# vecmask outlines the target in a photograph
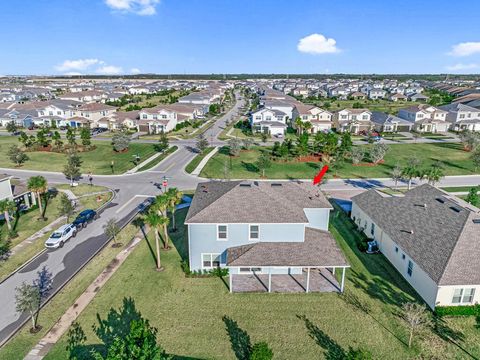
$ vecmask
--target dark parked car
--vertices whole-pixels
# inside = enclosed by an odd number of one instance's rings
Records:
[[[75,220],[73,222],[73,226],[74,224],[77,228],[81,228],[81,227],[85,228],[87,225],[87,223],[98,218],[98,215],[96,211],[91,209],[87,209],[79,213]]]

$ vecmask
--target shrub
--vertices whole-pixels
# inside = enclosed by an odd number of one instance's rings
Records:
[[[479,303],[474,305],[464,306],[440,306],[435,308],[435,311],[436,315],[441,316],[479,316],[480,314],[480,307]]]
[[[271,360],[273,357],[273,351],[271,350],[266,342],[260,342],[255,344],[254,344],[251,350],[251,352],[249,356],[249,360]]]

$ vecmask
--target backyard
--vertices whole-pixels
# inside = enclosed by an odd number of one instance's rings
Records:
[[[433,143],[431,144],[399,144],[389,145],[389,150],[386,155],[383,163],[373,166],[369,164],[362,164],[355,166],[346,160],[337,170],[334,166],[330,172],[341,178],[387,178],[391,176],[391,170],[397,165],[402,166],[406,165],[408,159],[414,156],[421,160],[421,167],[427,167],[440,160],[445,166],[444,175],[462,175],[475,173],[474,165],[470,158],[470,153],[463,151],[459,143]],[[212,157],[199,175],[209,178],[223,178],[225,162],[230,165],[230,178],[236,179],[251,178],[260,178],[260,173],[256,165],[257,160],[261,152],[270,148],[254,147],[249,150],[242,150],[238,156],[230,158],[227,147],[225,147]],[[267,168],[265,172],[266,177],[272,179],[311,179],[323,165],[321,162],[272,161],[271,167]],[[367,149],[372,145],[361,145]]]
[[[113,160],[114,164],[113,170],[115,174],[121,174],[134,167],[134,155],[139,155],[140,163],[156,153],[154,144],[138,143],[130,143],[128,151],[124,152],[114,152],[112,145],[105,141],[91,141],[97,147],[93,150],[79,154],[83,162],[81,168],[82,173],[92,172],[94,174],[112,174],[111,164]],[[36,151],[38,152],[27,152],[27,156],[31,159],[24,163],[21,169],[62,172],[65,165],[67,155],[58,153]],[[6,154],[10,145],[21,145],[17,137],[10,137],[2,136],[0,139],[0,153]],[[6,156],[0,157],[0,167],[13,168],[14,164]]]
[[[439,320],[435,331],[427,330],[416,338],[415,346],[409,350],[405,344],[408,336],[403,322],[398,315],[401,303],[415,299],[413,291],[381,255],[367,255],[358,251],[355,245],[358,236],[352,223],[342,213],[335,213],[331,220],[331,230],[345,254],[352,267],[347,273],[346,292],[344,296],[332,293],[288,294],[230,294],[225,283],[216,277],[202,278],[186,278],[180,267],[181,260],[187,258],[187,247],[185,227],[173,234],[175,249],[162,253],[163,272],[155,272],[152,254],[152,236],[148,235],[148,241],[142,242],[94,299],[78,319],[86,333],[89,343],[97,343],[91,326],[96,323],[96,314],[106,315],[111,307],[119,308],[124,297],[131,297],[135,300],[137,307],[159,331],[157,338],[166,351],[180,358],[199,359],[234,359],[234,343],[230,343],[222,317],[227,316],[234,320],[250,336],[251,342],[266,341],[272,348],[277,359],[308,359],[319,358],[336,359],[334,355],[351,347],[369,349],[377,359],[434,358],[465,358],[466,352],[480,355],[480,337],[473,318]],[[66,337],[64,337],[52,348],[46,359],[66,358]],[[11,354],[19,344],[12,343],[3,354]],[[177,219],[183,222],[187,210],[178,211]],[[458,345],[443,340],[446,336],[457,339]]]

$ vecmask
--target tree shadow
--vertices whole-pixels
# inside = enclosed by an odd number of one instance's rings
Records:
[[[460,344],[464,342],[465,338],[464,334],[460,331],[455,330],[448,326],[444,319],[439,316],[434,316],[432,320],[432,328],[433,332],[443,340],[449,342],[454,345],[460,350],[468,356],[473,359],[479,359],[469,352]]]
[[[182,260],[188,260],[188,245],[187,226],[183,224],[189,208],[185,208],[176,211],[176,215],[177,229],[175,232],[171,233],[170,239],[180,256]]]
[[[249,172],[252,172],[257,173],[259,170],[257,166],[255,164],[249,163],[242,161],[241,163],[243,168]]]
[[[251,347],[251,342],[250,337],[247,332],[239,327],[237,322],[229,317],[225,315],[221,318],[225,324],[226,330],[228,334],[230,339],[231,347],[235,355],[238,360],[248,360],[250,355]]]
[[[309,320],[305,315],[297,315],[297,319],[303,320],[308,331],[309,336],[321,347],[325,350],[325,360],[343,360],[347,358],[347,355],[345,350],[325,333],[316,325]]]

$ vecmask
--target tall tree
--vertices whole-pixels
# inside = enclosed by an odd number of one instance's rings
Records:
[[[52,139],[54,143],[55,148],[60,149],[63,145],[63,141],[61,140],[61,136],[59,132],[58,131],[54,131],[52,135]]]
[[[395,184],[395,188],[398,188],[398,180],[399,182],[402,178],[402,169],[398,164],[392,169],[391,173],[391,177]]]
[[[309,134],[307,133],[302,133],[301,135],[297,137],[296,152],[297,150],[298,155],[303,156],[308,155],[310,152],[309,139]]]
[[[68,194],[62,193],[60,196],[60,200],[58,208],[59,215],[61,216],[65,216],[66,218],[66,224],[68,224],[70,219],[72,215],[73,216],[75,209],[72,203],[72,202],[67,195]]]
[[[131,138],[126,132],[122,131],[115,133],[112,138],[112,144],[115,151],[120,152],[125,151],[128,149],[131,139]]]
[[[17,206],[14,201],[7,198],[5,199],[0,201],[0,210],[4,215],[8,230],[10,231],[12,230],[12,226],[10,220],[10,214],[12,214],[16,211],[17,207]]]
[[[300,135],[302,132],[304,124],[301,118],[299,117],[298,117],[294,120],[294,124],[297,131],[297,135]]]
[[[351,137],[351,133],[347,131],[346,130],[343,134],[342,132],[341,141],[341,142],[339,146],[342,154],[343,155],[350,153],[353,146],[353,142]]]
[[[480,168],[480,146],[478,146],[472,153],[471,157],[476,171]]]
[[[167,211],[170,205],[170,201],[167,194],[163,194],[156,197],[154,202],[152,205],[152,209],[157,212],[160,217],[159,221],[161,226],[162,226],[164,235],[163,234],[164,242],[164,249],[167,250],[169,249],[169,241],[168,230],[169,220],[167,215]]]
[[[19,147],[15,145],[11,145],[8,150],[7,155],[12,162],[17,166],[21,165],[25,162],[29,160],[29,158]]]
[[[6,130],[13,135],[18,129],[18,128],[15,122],[13,120],[9,122],[8,122],[6,126]]]
[[[169,140],[165,132],[163,130],[160,135],[159,143],[157,145],[157,151],[163,152],[167,150],[169,147]]]
[[[469,192],[466,198],[466,201],[471,204],[477,207],[480,205],[480,198],[478,194],[480,191],[480,186],[475,186],[477,187],[472,187],[469,191]]]
[[[177,230],[176,225],[175,215],[176,211],[176,206],[182,202],[183,194],[183,192],[179,191],[176,187],[172,187],[167,190],[166,194],[169,200],[169,209],[172,215],[172,230],[175,231]]]
[[[89,148],[91,144],[91,132],[89,127],[88,126],[86,127],[82,127],[80,131],[80,136],[82,144],[84,147]]]
[[[44,211],[42,203],[42,195],[47,191],[48,185],[47,181],[44,177],[39,175],[40,176],[33,176],[28,179],[27,184],[28,189],[33,192],[37,196],[39,209],[40,213],[40,218],[45,219],[44,215]]]
[[[258,158],[256,164],[257,168],[261,171],[262,177],[265,177],[265,170],[271,167],[271,160],[269,154],[265,152],[262,152]]]
[[[67,159],[67,163],[64,167],[64,171],[63,172],[66,177],[70,180],[71,186],[73,186],[75,180],[80,177],[81,173],[80,168],[82,161],[81,159],[75,151],[71,151],[73,152],[70,152]]]
[[[233,138],[229,140],[228,141],[229,152],[231,156],[238,156],[240,152],[241,148],[241,144],[240,142],[237,138]]]
[[[118,245],[117,241],[117,237],[121,230],[121,229],[117,222],[117,219],[111,217],[103,227],[105,235],[108,237],[106,238],[112,238],[114,243],[114,247]]]
[[[416,303],[405,303],[402,307],[402,316],[406,323],[409,329],[409,334],[408,347],[411,347],[413,340],[414,334],[419,332],[423,328],[430,324],[431,320],[430,315],[424,306]]]
[[[152,209],[146,214],[145,219],[145,223],[149,225],[154,232],[155,237],[156,253],[156,266],[157,270],[162,270],[160,254],[159,230],[160,224],[160,215],[153,209]]]
[[[197,149],[199,153],[204,153],[207,148],[209,147],[209,143],[204,134],[205,133],[201,133],[197,138],[196,145],[196,149]]]
[[[435,162],[432,166],[423,172],[423,177],[426,178],[429,184],[434,185],[440,181],[444,176],[444,168],[443,164],[439,162]]]
[[[416,157],[412,157],[408,159],[407,164],[402,170],[402,177],[407,180],[408,180],[408,190],[410,190],[413,179],[420,177],[421,174],[419,168],[420,161]]]
[[[69,126],[67,127],[66,136],[68,143],[70,146],[75,148],[76,146],[76,128],[74,127]]]

